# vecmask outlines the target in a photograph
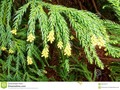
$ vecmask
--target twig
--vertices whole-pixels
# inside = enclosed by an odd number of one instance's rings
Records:
[[[105,18],[98,10],[96,4],[94,0],[92,0],[92,3],[94,7],[96,12],[100,17]]]
[[[111,62],[120,62],[120,59],[110,58],[104,58],[100,57],[101,60],[103,60]]]
[[[81,1],[78,0],[79,5],[81,10],[83,9]]]

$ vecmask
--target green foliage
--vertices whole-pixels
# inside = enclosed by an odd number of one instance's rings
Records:
[[[119,24],[106,20],[108,21],[103,21],[103,22],[106,27],[107,31],[109,34],[110,41],[109,39],[109,41],[110,45],[107,46],[108,52],[108,53],[114,57],[118,57],[119,59],[120,51],[120,47],[119,49],[120,41],[120,37],[119,39],[120,35],[119,36],[120,32],[120,25]]]
[[[120,44],[120,25],[114,22],[107,20],[106,20],[104,21],[103,22],[107,29],[108,34],[109,34],[110,38],[111,42],[110,40],[111,44]]]
[[[76,34],[76,36],[74,37],[78,38],[79,42],[79,47],[83,48],[87,59],[90,64],[96,63],[95,64],[102,69],[104,69],[104,66],[102,62],[97,55],[95,47],[99,45],[99,48],[104,47],[108,53],[111,56],[119,58],[120,56],[120,48],[112,44],[119,44],[119,38],[115,38],[116,34],[118,36],[120,35],[116,33],[112,30],[116,30],[116,32],[120,32],[119,28],[119,24],[114,23],[109,21],[105,21],[101,20],[98,16],[92,13],[87,11],[79,10],[58,5],[53,5],[42,1],[34,0],[28,0],[28,2],[22,6],[16,11],[12,8],[16,8],[14,6],[14,1],[12,0],[2,0],[0,3],[0,37],[1,41],[0,42],[0,49],[1,47],[0,54],[0,80],[13,81],[47,81],[48,79],[43,71],[45,70],[46,66],[49,67],[49,64],[47,60],[51,59],[49,48],[51,44],[55,45],[54,47],[58,50],[60,50],[59,57],[63,57],[58,59],[60,62],[62,62],[59,68],[60,73],[59,73],[61,78],[66,81],[79,80],[75,78],[73,74],[69,77],[69,73],[73,72],[70,70],[78,70],[77,73],[81,72],[80,73],[82,77],[82,75],[87,78],[86,79],[90,81],[94,81],[93,74],[88,70],[86,65],[79,62],[78,62],[72,66],[70,65],[72,65],[70,61],[73,54],[72,49],[72,43],[71,45],[72,40],[70,38],[72,32],[71,27]],[[112,35],[110,34],[108,33],[112,33]]]
[[[110,79],[111,77],[112,81],[120,81],[120,76],[119,78],[120,74],[120,63],[118,62],[113,62],[110,66],[109,68],[111,72],[110,75]]]
[[[107,0],[110,4],[111,5],[106,5],[111,8],[112,8],[114,12],[115,12],[118,19],[120,20],[120,1],[118,0]]]

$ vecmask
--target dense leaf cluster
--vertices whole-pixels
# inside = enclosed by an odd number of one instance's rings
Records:
[[[70,64],[71,56],[75,56],[74,55],[72,51],[72,43],[71,36],[72,32],[71,27],[75,33],[74,38],[77,38],[79,41],[78,45],[83,48],[87,59],[90,64],[96,63],[95,64],[102,69],[104,69],[104,66],[102,62],[99,58],[96,51],[95,47],[98,46],[100,50],[103,46],[105,48],[106,54],[110,55],[114,57],[119,58],[120,56],[120,48],[116,45],[120,44],[120,25],[108,20],[103,20],[101,19],[96,15],[88,11],[80,10],[79,10],[58,5],[54,5],[47,3],[44,2],[40,0],[30,0],[25,4],[18,9],[19,10],[13,10],[15,9],[14,4],[14,0],[4,0],[0,1],[0,50],[0,80],[10,80],[27,81],[34,80],[39,81],[48,80],[46,76],[45,75],[45,70],[44,72],[45,67],[47,64],[47,59],[51,59],[50,53],[49,49],[51,44],[55,45],[56,49],[60,50],[59,55],[61,57],[62,54],[62,58],[63,60],[64,58],[63,65],[65,70],[69,73],[71,69]],[[113,9],[117,10],[116,12],[119,18],[119,16],[118,9],[116,5],[111,1],[113,0],[109,0],[113,7]],[[58,58],[61,62],[62,61],[60,57]],[[87,67],[85,66],[84,70]]]

